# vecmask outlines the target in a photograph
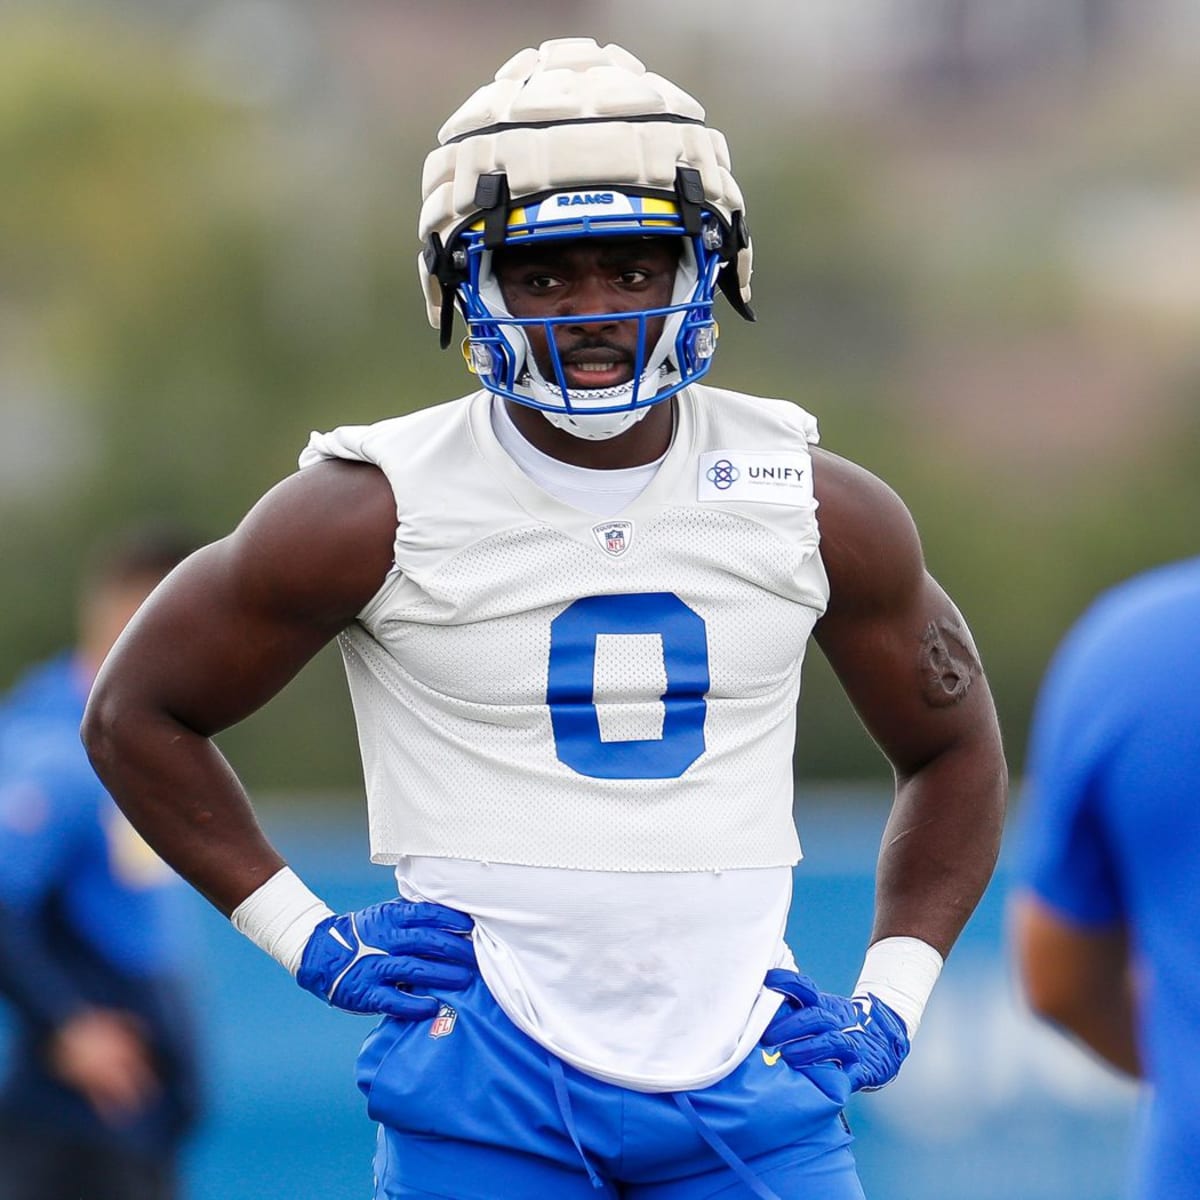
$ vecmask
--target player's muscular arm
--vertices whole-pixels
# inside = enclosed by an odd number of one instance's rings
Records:
[[[83,725],[84,740],[97,773],[136,828],[168,863],[226,914],[284,865],[259,828],[242,787],[210,737],[254,712],[277,693],[322,646],[348,625],[380,587],[391,564],[396,515],[392,490],[380,470],[364,464],[330,462],[311,467],[281,482],[260,501],[230,536],[200,551],[178,568],[150,598],[113,648],[94,686]]]
[[[999,848],[1007,791],[1007,773],[992,699],[970,633],[957,609],[926,571],[916,529],[900,498],[871,474],[827,452],[814,453],[814,481],[820,505],[821,551],[830,581],[830,602],[814,634],[866,727],[893,766],[897,793],[883,839],[877,870],[875,922],[871,941],[896,936],[919,937],[945,956],[976,905],[992,873]]]

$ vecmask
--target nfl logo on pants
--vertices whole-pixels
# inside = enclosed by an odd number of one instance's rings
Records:
[[[437,1039],[449,1035],[454,1029],[457,1018],[456,1010],[448,1004],[443,1003],[432,1023],[429,1033],[430,1038]]]

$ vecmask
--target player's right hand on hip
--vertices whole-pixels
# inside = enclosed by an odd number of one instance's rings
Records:
[[[436,1015],[440,1002],[433,993],[464,989],[478,975],[471,935],[473,923],[467,915],[439,904],[391,900],[349,914],[328,917],[316,926],[304,949],[296,978],[298,983],[333,1006],[354,1013],[383,1014],[416,1021]]]

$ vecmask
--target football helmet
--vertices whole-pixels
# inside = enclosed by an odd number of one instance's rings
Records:
[[[704,111],[696,101],[619,47],[580,38],[551,41],[519,53],[445,123],[423,172],[420,232],[424,245],[419,264],[430,320],[449,346],[456,307],[468,325],[463,354],[488,391],[540,410],[555,424],[583,438],[608,438],[625,430],[657,404],[707,373],[718,337],[713,305],[718,288],[742,317],[753,320],[750,304],[751,242],[723,135],[704,124]],[[638,322],[634,378],[617,388],[569,388],[556,350],[554,327],[612,321],[611,312],[521,319],[508,311],[492,268],[496,249],[572,239],[633,236],[678,238],[681,245],[673,293],[667,306],[632,310],[620,319]],[[542,325],[551,360],[548,374],[538,368],[525,330]],[[652,345],[647,330],[660,317],[663,331]]]

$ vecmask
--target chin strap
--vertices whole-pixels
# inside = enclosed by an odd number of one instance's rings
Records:
[[[451,345],[457,287],[468,278],[466,251],[460,247],[451,252],[446,249],[437,232],[430,234],[422,253],[424,263],[431,276],[437,279],[441,290],[439,336],[441,350],[447,349]]]
[[[729,255],[717,276],[717,286],[736,313],[748,321],[755,322],[757,318],[751,306],[742,296],[738,273],[738,258],[742,250],[747,249],[750,244],[749,231],[743,213],[740,210],[733,212],[731,220],[732,244],[729,248]]]
[[[615,413],[590,414],[577,412],[567,413],[557,411],[539,410],[553,426],[584,440],[605,441],[625,433],[646,416],[652,406],[646,406],[638,409]]]
[[[550,402],[561,404],[564,400],[564,388],[556,384],[549,384],[532,364],[526,371],[522,384],[528,391],[535,405],[555,427],[588,440],[607,440],[627,431],[644,418],[656,402],[642,403],[635,409],[625,409],[614,412],[590,412],[588,406],[606,407],[632,396],[633,382],[603,389],[581,390],[566,390],[565,399],[572,407],[550,407]],[[653,372],[644,373],[641,384],[648,392],[651,387],[655,396],[680,378],[663,363]]]

